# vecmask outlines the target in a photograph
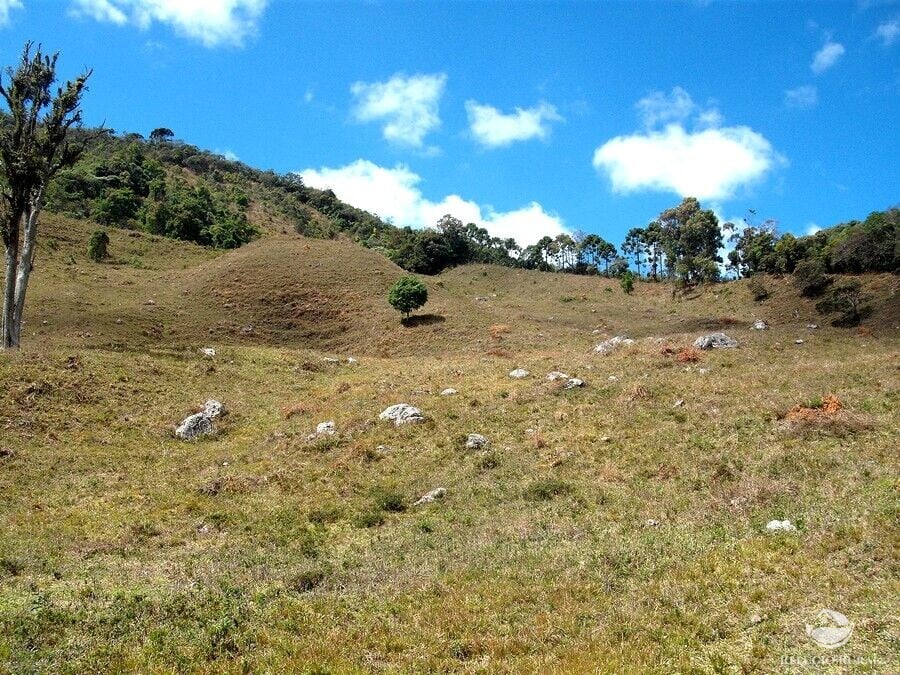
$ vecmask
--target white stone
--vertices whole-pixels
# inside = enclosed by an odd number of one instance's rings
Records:
[[[715,333],[698,337],[693,344],[694,347],[703,350],[725,348],[733,348],[738,346],[738,341],[724,333]]]
[[[335,425],[334,421],[328,421],[322,422],[317,425],[316,432],[317,435],[335,435]]]
[[[596,353],[605,355],[609,353],[620,346],[625,346],[634,344],[635,341],[625,336],[615,336],[595,346],[594,351]]]
[[[457,390],[453,388],[446,388],[440,392],[441,397],[442,396],[452,396],[458,394]]]
[[[442,499],[446,494],[447,490],[442,487],[438,487],[425,494],[418,500],[412,506],[418,506],[432,503],[439,499]]]
[[[586,386],[583,380],[579,378],[569,378],[564,386],[564,389],[569,390],[576,388],[580,388]]]
[[[788,532],[792,532],[797,530],[796,526],[789,520],[772,520],[767,523],[766,528],[768,531],[777,532],[781,531]]]
[[[758,319],[750,326],[750,330],[768,330],[769,326],[766,322],[760,319]]]
[[[612,382],[616,382],[620,379],[617,376],[613,375],[612,375],[608,377],[608,381]]]
[[[802,339],[796,339],[794,342],[795,344],[800,345],[804,344],[805,341]]]
[[[569,379],[570,377],[569,375],[560,371],[552,371],[547,374],[546,378],[548,381],[565,380]]]
[[[520,368],[516,368],[509,373],[509,377],[515,379],[522,379],[526,378],[530,376],[530,372],[524,369]]]
[[[213,358],[216,356],[216,352],[214,348],[206,347],[199,350],[201,354],[208,358]]]
[[[488,439],[483,435],[475,433],[470,433],[467,437],[466,443],[465,445],[466,449],[475,450],[486,448],[489,444]]]
[[[685,399],[677,399],[673,405],[674,409],[675,408],[683,407],[685,403]]]
[[[658,527],[660,523],[657,520],[653,519],[648,519],[644,524],[648,527]]]
[[[816,324],[812,323],[806,325],[806,328],[810,330],[815,330],[819,328],[820,327]]]
[[[348,357],[347,360],[347,364],[350,365],[355,365],[359,363],[357,359],[353,357]]]
[[[202,412],[193,414],[184,419],[180,425],[176,428],[175,433],[176,437],[183,440],[192,440],[201,436],[209,435],[213,433],[212,419]]]
[[[397,427],[404,424],[423,422],[425,418],[421,411],[417,408],[408,404],[402,403],[390,406],[379,414],[379,420],[392,420]]]

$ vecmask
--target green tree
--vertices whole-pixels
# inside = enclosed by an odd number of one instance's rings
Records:
[[[108,257],[108,248],[110,241],[108,234],[105,230],[98,229],[93,232],[89,240],[88,247],[88,255],[90,259],[96,262],[100,262]]]
[[[174,137],[174,133],[171,129],[163,127],[155,129],[151,131],[150,136],[150,140],[154,142],[161,142],[170,140]]]
[[[57,54],[46,56],[39,47],[32,53],[31,42],[25,44],[18,68],[5,70],[9,81],[4,83],[0,76],[0,92],[10,113],[0,123],[0,224],[5,252],[1,348],[15,348],[19,346],[26,293],[33,265],[37,239],[39,217],[45,202],[46,189],[51,179],[63,169],[74,164],[83,149],[67,141],[70,128],[81,123],[80,102],[91,71],[86,72],[57,89],[55,98],[51,92],[56,79]]]
[[[816,304],[816,310],[823,314],[831,314],[838,313],[838,317],[831,322],[834,326],[854,326],[859,324],[861,319],[870,309],[866,304],[871,298],[863,292],[860,281],[856,279],[850,279],[836,285],[829,290],[825,297]]]
[[[630,270],[626,270],[620,277],[620,284],[624,292],[629,295],[633,292],[634,288],[634,283],[635,277],[634,273]]]
[[[824,263],[821,258],[816,257],[803,260],[797,264],[793,274],[793,280],[803,296],[812,297],[820,294],[827,286],[831,281],[826,275],[826,268]]]
[[[645,229],[636,227],[630,229],[626,235],[621,247],[622,253],[631,257],[635,262],[639,278],[642,275],[641,268],[642,263],[647,252],[646,235],[647,233]]]
[[[421,307],[427,302],[428,294],[427,289],[423,283],[414,277],[407,276],[399,279],[391,288],[388,295],[388,301],[390,305],[403,314],[404,319],[409,317],[411,312]]]

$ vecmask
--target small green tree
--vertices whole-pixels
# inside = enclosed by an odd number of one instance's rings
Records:
[[[421,307],[427,302],[428,295],[427,289],[423,283],[414,277],[406,276],[401,278],[391,287],[388,297],[388,301],[392,306],[403,314],[407,319],[412,311]]]
[[[99,229],[94,231],[89,240],[88,247],[88,255],[92,261],[99,262],[108,257],[108,247],[110,240],[106,231]]]
[[[755,301],[759,302],[768,298],[769,296],[769,291],[759,276],[755,274],[749,279],[747,286],[754,300]]]
[[[793,279],[795,284],[804,296],[811,297],[817,296],[823,291],[830,281],[826,275],[826,271],[824,263],[820,258],[811,258],[798,263],[793,273]]]
[[[634,273],[630,270],[626,270],[620,277],[620,284],[623,291],[627,294],[631,294],[634,289],[634,281],[635,277]]]

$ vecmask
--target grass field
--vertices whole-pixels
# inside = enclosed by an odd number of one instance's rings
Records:
[[[755,304],[742,283],[715,286],[673,300],[669,286],[642,284],[627,298],[613,281],[470,265],[426,280],[432,299],[414,324],[403,327],[383,296],[401,271],[380,255],[345,242],[272,235],[230,254],[119,231],[112,232],[112,261],[97,266],[84,255],[87,225],[49,215],[19,353],[0,354],[0,668],[13,672],[193,671],[198,672],[653,672],[896,671],[898,666],[898,281],[888,276],[866,279],[876,310],[862,331],[831,328],[786,281],[770,280],[772,299]],[[850,643],[830,653],[809,642],[803,627],[825,606],[842,612],[855,624]],[[228,409],[213,438],[188,443],[174,438],[173,427],[210,397]],[[709,330],[722,328],[742,342],[739,349],[705,352],[692,362],[670,354]],[[398,401],[419,406],[428,420],[399,428],[376,420],[379,412]],[[784,417],[796,404],[816,408],[831,393],[843,403],[842,411],[792,422]],[[593,345],[618,333],[638,340],[606,356],[592,354]],[[567,391],[544,376],[557,369],[586,380],[586,388]],[[491,440],[487,450],[466,450],[465,436],[476,431]],[[412,503],[437,486],[447,488],[446,497],[421,507]],[[319,421],[334,420],[336,436],[309,438]],[[771,519],[791,519],[794,533],[766,532]],[[755,317],[771,322],[769,331],[747,330]],[[506,375],[517,366],[533,375],[517,382]],[[199,354],[200,347],[216,347],[214,360]]]

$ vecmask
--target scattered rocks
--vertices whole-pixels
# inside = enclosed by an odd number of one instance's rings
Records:
[[[379,414],[379,420],[392,420],[396,426],[407,424],[424,422],[425,418],[420,409],[408,404],[402,403],[390,406]]]
[[[830,609],[822,609],[815,618],[816,625],[805,624],[806,633],[815,644],[826,649],[833,649],[844,645],[851,637],[853,630],[853,625],[844,614]]]
[[[565,384],[564,387],[565,390],[569,390],[577,388],[581,388],[585,386],[585,382],[579,378],[569,378]]]
[[[214,432],[213,419],[224,414],[224,406],[216,400],[210,399],[205,403],[202,411],[191,415],[184,419],[180,425],[176,428],[175,433],[176,437],[183,440],[192,440],[206,435],[210,435]]]
[[[418,506],[432,503],[439,499],[442,499],[446,494],[447,490],[442,487],[438,487],[425,494],[412,505],[414,506]]]
[[[738,346],[738,341],[724,333],[713,333],[697,338],[693,344],[695,348],[703,350],[726,348],[733,348]]]
[[[466,449],[471,450],[479,450],[488,447],[490,441],[484,436],[477,433],[470,433],[467,437],[465,445]]]
[[[214,348],[206,347],[199,350],[202,355],[208,358],[214,358],[216,355],[216,351]]]
[[[772,520],[767,523],[766,528],[768,531],[775,532],[793,532],[797,530],[796,526],[789,520]]]
[[[750,326],[750,330],[768,330],[769,326],[764,320],[758,319]]]
[[[457,389],[451,388],[446,388],[440,392],[441,397],[442,396],[450,396],[457,395],[458,393]]]
[[[560,371],[552,371],[546,375],[546,379],[549,381],[566,380],[571,379],[569,375]]]
[[[625,346],[634,344],[635,341],[625,336],[615,336],[595,346],[594,353],[606,355],[620,346]]]
[[[520,368],[516,368],[509,373],[508,376],[513,379],[524,379],[530,377],[530,372],[524,369]]]

